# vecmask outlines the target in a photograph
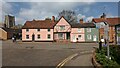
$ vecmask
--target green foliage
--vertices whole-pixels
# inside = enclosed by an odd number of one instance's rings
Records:
[[[101,51],[98,49],[96,51],[96,58],[97,62],[101,64],[102,66],[103,64],[103,68],[120,68],[120,62],[119,64],[120,60],[119,62],[120,58],[120,48],[117,46],[110,46],[110,52],[111,60],[106,57],[107,52],[107,48],[105,47],[103,47]]]

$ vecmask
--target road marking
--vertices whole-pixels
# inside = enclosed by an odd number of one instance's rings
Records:
[[[73,58],[79,54],[77,53],[75,54],[74,54],[68,57],[62,61],[62,62],[58,64],[56,68],[60,68],[64,66],[65,64],[66,63]]]
[[[73,58],[79,55],[78,54],[77,52],[76,54],[74,54],[70,56],[65,59],[60,63],[58,64],[56,68],[61,68],[69,61]],[[83,52],[79,52],[82,54],[92,52],[94,51],[85,51]]]

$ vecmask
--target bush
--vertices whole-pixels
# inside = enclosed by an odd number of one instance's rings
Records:
[[[96,51],[96,58],[97,62],[101,64],[102,66],[103,64],[103,68],[120,68],[119,61],[120,63],[119,59],[120,61],[120,48],[116,47],[117,46],[113,47],[115,46],[110,46],[110,52],[111,60],[106,57],[107,53],[107,47],[103,47],[101,51],[98,49]]]

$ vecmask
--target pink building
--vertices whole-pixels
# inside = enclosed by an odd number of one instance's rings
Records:
[[[61,17],[56,24],[54,28],[54,40],[58,41],[63,40],[70,40],[70,38],[71,26],[64,17]]]
[[[22,41],[64,41],[79,42],[85,42],[85,37],[84,32],[85,32],[83,27],[82,24],[79,23],[75,24],[69,24],[67,20],[62,16],[56,23],[55,18],[56,17],[52,16],[52,20],[50,19],[40,20],[26,21],[26,22],[23,27],[22,30]],[[81,23],[83,23],[83,20],[81,20]]]
[[[54,40],[53,37],[54,39],[53,34],[55,32],[53,32],[55,24],[56,24],[54,20],[51,20],[48,19],[44,20],[40,20],[26,21],[26,22],[23,27],[22,30],[22,41],[53,41]]]

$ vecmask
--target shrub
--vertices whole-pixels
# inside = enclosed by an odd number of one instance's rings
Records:
[[[111,60],[106,57],[107,53],[107,47],[103,47],[101,51],[98,49],[96,51],[96,58],[97,62],[101,64],[101,66],[102,64],[104,68],[120,68],[119,61],[120,63],[119,59],[120,61],[120,48],[119,48],[115,46],[110,46],[110,52]]]

